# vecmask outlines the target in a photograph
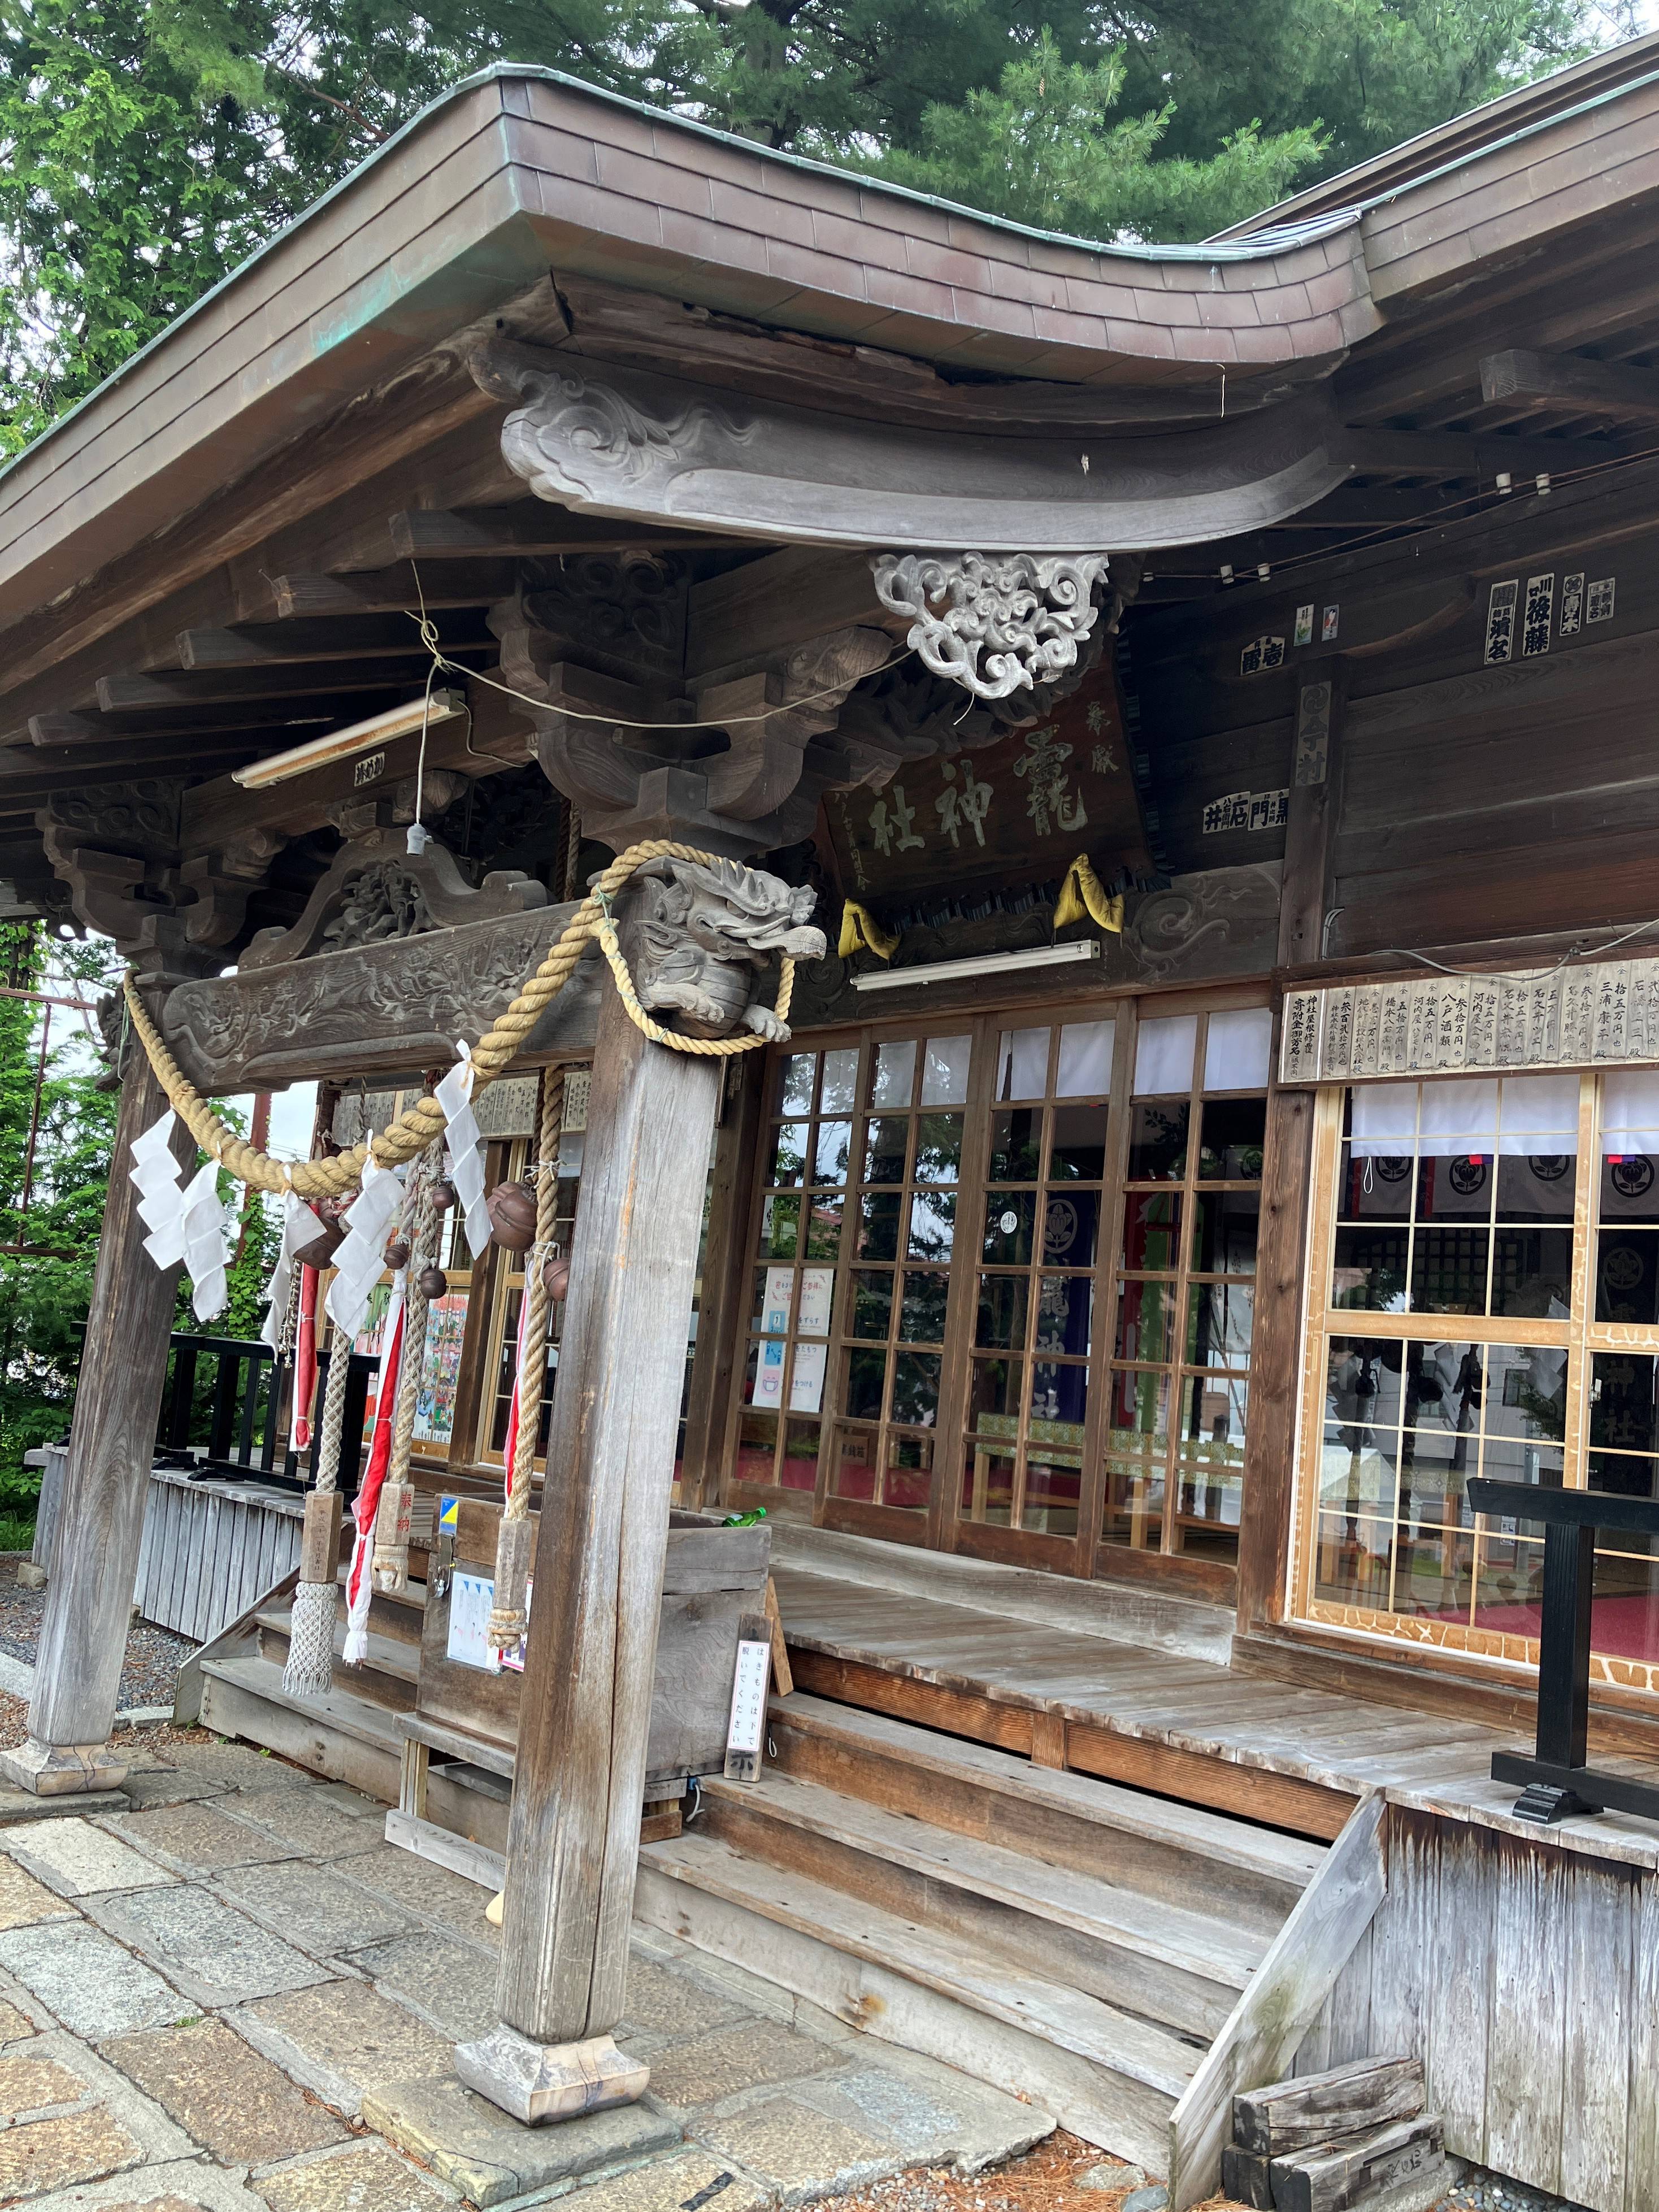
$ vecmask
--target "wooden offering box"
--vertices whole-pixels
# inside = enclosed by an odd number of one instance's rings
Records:
[[[435,1528],[428,1567],[415,1711],[401,1717],[405,1742],[400,1808],[387,1819],[387,1838],[484,1881],[499,1880],[506,1840],[522,1675],[510,1662],[493,1669],[484,1659],[481,1630],[488,1614],[501,1509],[496,1504],[462,1498],[452,1528]],[[678,1829],[678,1802],[690,1777],[722,1771],[741,1619],[763,1610],[769,1563],[769,1527],[724,1528],[717,1518],[677,1509],[671,1513],[644,1797],[650,1833]]]

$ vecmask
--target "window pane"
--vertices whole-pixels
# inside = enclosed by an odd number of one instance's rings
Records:
[[[859,1270],[853,1273],[853,1308],[848,1333],[854,1337],[885,1342],[889,1334],[894,1278],[890,1271]]]
[[[1200,1179],[1259,1181],[1262,1172],[1267,1102],[1264,1097],[1243,1099],[1206,1100],[1202,1106],[1200,1150],[1198,1172]]]
[[[912,1197],[907,1255],[909,1259],[944,1262],[950,1260],[953,1248],[957,1200],[955,1192],[917,1190]]]
[[[1079,1181],[1096,1183],[1103,1177],[1108,1117],[1106,1106],[1060,1105],[1053,1109],[1048,1180],[1053,1182]]]
[[[1229,1452],[1243,1451],[1249,1383],[1243,1379],[1210,1376],[1185,1378],[1181,1432],[1185,1445],[1200,1440],[1204,1444],[1226,1447]],[[1185,1455],[1203,1457],[1213,1455],[1187,1452]]]
[[[1255,1270],[1260,1201],[1256,1190],[1202,1193],[1196,1199],[1192,1265],[1198,1273],[1253,1276]]]
[[[1243,1478],[1236,1463],[1199,1460],[1184,1455],[1176,1470],[1176,1511],[1182,1520],[1208,1524],[1234,1531],[1239,1527],[1242,1503]]]
[[[819,1186],[841,1186],[846,1182],[851,1155],[852,1122],[846,1120],[821,1121],[816,1133],[811,1181]]]
[[[794,1195],[769,1195],[763,1200],[760,1243],[762,1255],[781,1259],[796,1257],[799,1235],[800,1199]]]
[[[929,1038],[925,1044],[921,1101],[922,1106],[962,1106],[967,1099],[971,1036],[963,1036]]]
[[[1601,1229],[1598,1238],[1595,1317],[1600,1321],[1650,1326],[1659,1316],[1659,1231],[1621,1226]]]
[[[901,1211],[903,1201],[901,1193],[878,1191],[866,1194],[860,1200],[859,1254],[863,1258],[890,1261],[896,1258]]]
[[[1445,1224],[1483,1224],[1491,1216],[1495,1185],[1495,1159],[1491,1156],[1457,1155],[1448,1157],[1425,1157],[1419,1162],[1416,1211],[1419,1220]]]
[[[1041,1349],[1085,1356],[1091,1350],[1093,1296],[1092,1280],[1086,1275],[1043,1275],[1038,1279],[1037,1346]]]
[[[914,1175],[918,1182],[953,1184],[959,1179],[964,1118],[957,1114],[925,1114],[919,1118]]]
[[[975,1359],[973,1364],[970,1403],[970,1425],[993,1434],[1013,1435],[1015,1430],[1018,1406],[1017,1395],[1021,1363],[1005,1359]]]
[[[1146,1449],[1153,1443],[1163,1443],[1168,1437],[1171,1395],[1170,1376],[1166,1370],[1118,1370],[1113,1374],[1109,1419],[1113,1449]]]
[[[1001,1032],[994,1097],[999,1100],[1043,1098],[1047,1091],[1050,1030],[1046,1027]]]
[[[981,1443],[969,1442],[964,1457],[962,1506],[963,1517],[985,1524],[1006,1526],[1011,1522],[1016,1459],[1012,1452],[997,1450]]]
[[[880,1419],[888,1355],[883,1351],[857,1346],[848,1351],[847,1356],[847,1385],[843,1409],[849,1418],[874,1420]]]
[[[1589,1443],[1595,1447],[1644,1453],[1659,1450],[1659,1399],[1656,1395],[1656,1375],[1659,1369],[1654,1356],[1620,1352],[1593,1354],[1590,1395]]]
[[[1414,1182],[1413,1156],[1355,1155],[1344,1145],[1338,1206],[1342,1218],[1358,1221],[1382,1219],[1402,1220],[1410,1216]]]
[[[993,1193],[988,1199],[983,1257],[990,1264],[1004,1266],[1028,1265],[1032,1259],[1036,1202],[1035,1194],[1028,1192]]]
[[[789,1267],[758,1268],[753,1271],[750,1328],[755,1334],[786,1335],[789,1328],[793,1303],[794,1272]]]
[[[831,1486],[836,1496],[856,1500],[873,1500],[876,1490],[876,1468],[873,1457],[876,1443],[875,1433],[842,1428],[836,1432]]]
[[[1392,1525],[1387,1522],[1322,1513],[1318,1524],[1314,1586],[1316,1597],[1327,1602],[1373,1609],[1387,1607],[1393,1543]]]
[[[1104,1097],[1110,1092],[1115,1024],[1109,1020],[1061,1026],[1055,1093],[1061,1097],[1091,1096]]]
[[[883,1491],[882,1504],[900,1510],[925,1510],[930,1503],[932,1486],[931,1458],[913,1462],[908,1455],[918,1451],[931,1454],[931,1443],[927,1439],[898,1437],[892,1440]]]
[[[778,1071],[775,1112],[790,1115],[811,1114],[813,1078],[817,1057],[811,1053],[790,1054],[781,1061]]]
[[[1048,1445],[1080,1446],[1087,1409],[1089,1371],[1085,1365],[1038,1359],[1032,1364],[1028,1399],[1032,1438]]]
[[[884,1043],[877,1047],[874,1060],[872,1104],[879,1108],[908,1108],[911,1103],[916,1044],[913,1039],[896,1042]]]
[[[1038,1176],[1042,1119],[1040,1109],[1004,1109],[994,1110],[991,1118],[991,1145],[988,1181],[993,1183],[1033,1182]]]
[[[1020,1525],[1028,1531],[1064,1537],[1074,1536],[1078,1529],[1081,1477],[1080,1462],[1073,1455],[1041,1452],[1035,1446],[1028,1455],[1025,1489]]]
[[[782,1404],[784,1371],[788,1347],[786,1339],[767,1338],[749,1345],[745,1369],[744,1402],[776,1411]]]
[[[1404,1311],[1408,1240],[1406,1226],[1397,1228],[1339,1227],[1335,1236],[1330,1304],[1336,1308]]]
[[[1565,1319],[1570,1316],[1572,1244],[1571,1230],[1501,1226],[1495,1231],[1491,1310],[1496,1315]]]
[[[1410,1304],[1413,1312],[1477,1314],[1486,1310],[1486,1279],[1491,1237],[1486,1231],[1419,1227],[1413,1240]]]
[[[873,1117],[867,1125],[864,1180],[871,1184],[893,1184],[903,1182],[910,1124],[907,1115]]]
[[[820,1111],[825,1115],[850,1113],[855,1106],[858,1053],[854,1047],[830,1051],[823,1055],[823,1072],[820,1092]]]
[[[1028,1276],[981,1275],[975,1340],[976,1345],[988,1349],[1024,1349],[1029,1285]]]
[[[1050,1265],[1066,1267],[1086,1267],[1092,1265],[1097,1241],[1100,1194],[1091,1188],[1049,1192],[1045,1199],[1042,1260]]]
[[[1233,1010],[1212,1013],[1208,1018],[1205,1058],[1204,1088],[1207,1091],[1243,1091],[1265,1089],[1268,1080],[1273,1018],[1269,1008]]]
[[[805,1122],[786,1122],[775,1130],[766,1180],[772,1185],[787,1188],[801,1182],[810,1125]]]
[[[1192,1089],[1197,1027],[1196,1016],[1186,1015],[1141,1021],[1137,1035],[1133,1095],[1139,1099],[1189,1094]]]
[[[840,1193],[821,1193],[813,1194],[808,1201],[805,1249],[805,1255],[809,1260],[833,1261],[839,1256],[843,1204]]]
[[[1653,1157],[1643,1152],[1604,1159],[1601,1170],[1601,1218],[1603,1222],[1642,1222],[1659,1225],[1659,1176]]]
[[[1521,1158],[1503,1157],[1498,1159],[1497,1210],[1499,1221],[1571,1223],[1574,1209],[1577,1160],[1573,1154],[1565,1153]]]
[[[1141,1103],[1133,1107],[1127,1174],[1130,1181],[1181,1180],[1185,1171],[1189,1109],[1187,1100]]]
[[[786,1425],[783,1453],[779,1473],[781,1487],[811,1492],[815,1488],[819,1444],[819,1425],[816,1422],[790,1421]]]
[[[1103,1541],[1138,1549],[1158,1550],[1161,1547],[1165,1483],[1163,1462],[1133,1458],[1111,1458],[1106,1463],[1106,1492],[1102,1533]]]
[[[1421,1528],[1399,1531],[1395,1566],[1393,1610],[1398,1613],[1462,1622],[1469,1619],[1474,1583],[1475,1542],[1473,1534],[1449,1528]]]
[[[746,1412],[740,1418],[733,1474],[738,1481],[768,1484],[773,1482],[777,1425],[775,1416]]]
[[[901,1352],[896,1355],[890,1419],[896,1422],[928,1427],[935,1424],[942,1359],[941,1354]]]
[[[948,1273],[908,1270],[904,1273],[898,1333],[899,1338],[905,1342],[941,1343],[943,1340],[950,1279]]]
[[[1174,1271],[1178,1262],[1178,1239],[1182,1200],[1177,1193],[1129,1193],[1125,1200],[1124,1267],[1133,1272]]]
[[[1175,1285],[1163,1283],[1128,1281],[1121,1285],[1115,1345],[1117,1357],[1127,1360],[1162,1361],[1171,1357],[1174,1340]]]
[[[1190,1291],[1185,1358],[1192,1365],[1242,1371],[1249,1368],[1252,1338],[1254,1285],[1237,1283],[1194,1285]]]

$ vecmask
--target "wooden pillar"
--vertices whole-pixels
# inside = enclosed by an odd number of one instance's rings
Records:
[[[720,1063],[647,1043],[609,991],[598,1025],[582,1185],[540,1516],[510,1826],[499,1996],[501,2025],[455,2053],[459,2078],[524,2122],[554,2119],[637,2099],[649,2070],[617,2051],[610,2033],[623,2013],[678,1410],[708,1155],[717,1108]]]
[[[0,1756],[0,1770],[11,1783],[42,1796],[112,1789],[125,1777],[126,1761],[108,1745],[127,1638],[179,1270],[158,1268],[143,1248],[146,1231],[130,1174],[130,1145],[163,1112],[167,1101],[136,1039],[130,1042],[65,1472],[59,1523],[40,1638],[27,1743]],[[193,1167],[197,1149],[180,1123],[172,1143],[182,1168]]]

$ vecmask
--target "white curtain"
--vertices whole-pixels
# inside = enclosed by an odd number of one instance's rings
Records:
[[[1065,1025],[1061,1028],[1056,1095],[1069,1097],[1091,1096],[1103,1098],[1110,1093],[1115,1022],[1108,1019],[1091,1023]]]
[[[1267,1088],[1273,1017],[1269,1008],[1251,1008],[1210,1014],[1206,1035],[1204,1085],[1205,1091],[1261,1090]]]
[[[1601,1152],[1604,1158],[1659,1154],[1659,1071],[1630,1069],[1609,1072],[1603,1079]]]
[[[1133,1088],[1134,1097],[1188,1096],[1192,1088],[1197,1024],[1196,1016],[1177,1016],[1142,1021],[1138,1032]]]
[[[1420,1156],[1426,1158],[1547,1156],[1577,1153],[1578,1079],[1573,1074],[1482,1079],[1450,1079],[1354,1086],[1351,1152],[1355,1158]],[[1659,1127],[1659,1090],[1655,1092],[1655,1123]]]

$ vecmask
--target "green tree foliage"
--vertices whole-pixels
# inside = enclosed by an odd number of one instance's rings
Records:
[[[1089,234],[1195,238],[1572,56],[1610,22],[1599,0],[0,0],[0,450],[16,450],[451,82],[492,58],[543,64],[779,147],[866,168],[1005,214]]]
[[[42,1076],[40,1009],[29,1000],[0,998],[0,1245],[24,1248],[0,1251],[0,1551],[26,1543],[39,1486],[38,1471],[23,1466],[24,1453],[65,1434],[72,1411],[114,1146],[118,1103],[76,1014],[55,1012]],[[120,963],[106,941],[47,941],[37,925],[0,925],[0,978],[12,987],[90,999],[111,986]],[[229,1278],[230,1304],[214,1332],[256,1337],[264,1313],[263,1287],[274,1262],[279,1231],[271,1212],[256,1198]],[[174,1327],[193,1331],[188,1285],[181,1282]],[[240,1188],[222,1175],[221,1194],[228,1202],[241,1197]],[[31,1167],[28,1141],[39,1085],[39,1116]]]

